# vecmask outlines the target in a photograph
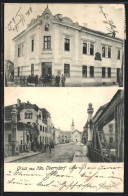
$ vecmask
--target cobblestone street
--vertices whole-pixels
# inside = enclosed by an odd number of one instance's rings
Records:
[[[31,163],[38,162],[72,162],[74,154],[74,143],[65,143],[67,144],[62,144],[56,145],[53,149],[52,147],[52,152],[50,153],[48,149],[47,152],[48,153],[42,153],[35,155],[31,157],[25,158],[19,160],[13,161],[16,162],[33,162]]]

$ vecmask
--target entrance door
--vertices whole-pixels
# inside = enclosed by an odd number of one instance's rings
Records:
[[[120,81],[120,68],[117,68],[117,83],[121,82]]]
[[[42,75],[48,75],[48,74],[52,76],[52,63],[50,62],[43,62],[42,65]]]

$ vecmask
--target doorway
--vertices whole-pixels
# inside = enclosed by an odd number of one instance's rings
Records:
[[[42,65],[42,69],[41,74],[44,75],[48,75],[48,73],[51,77],[52,75],[52,63],[50,62],[43,62]]]

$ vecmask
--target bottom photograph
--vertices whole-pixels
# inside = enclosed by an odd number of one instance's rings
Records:
[[[11,87],[9,88],[5,88],[4,109],[4,163],[44,163],[69,163],[78,162],[82,163],[101,162],[124,162],[124,90],[119,90],[115,88],[101,88],[97,89],[93,88],[58,88],[60,89],[52,88],[15,88]]]

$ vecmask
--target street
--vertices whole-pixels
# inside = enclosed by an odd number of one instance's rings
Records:
[[[74,154],[74,145],[76,144],[72,143],[68,143],[64,144],[61,144],[57,145],[53,148],[52,149],[51,154],[48,148],[48,150],[47,153],[42,153],[29,157],[14,161],[12,162],[33,162],[31,163],[38,162],[72,162]]]

